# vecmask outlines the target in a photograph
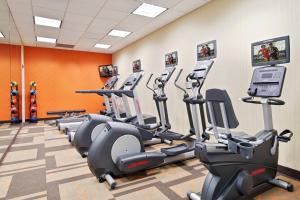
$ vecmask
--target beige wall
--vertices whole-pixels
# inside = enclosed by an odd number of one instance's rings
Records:
[[[113,55],[113,63],[119,66],[120,73],[122,78],[126,77],[131,71],[131,64],[134,59],[141,59],[142,67],[147,73],[138,90],[143,112],[151,114],[156,114],[151,92],[146,89],[145,84],[150,73],[159,74],[164,66],[164,54],[171,51],[177,50],[179,54],[179,64],[177,68],[184,68],[185,76],[195,64],[196,56],[196,44],[216,39],[218,48],[218,56],[205,84],[204,89],[216,87],[227,89],[231,96],[236,113],[240,122],[239,130],[244,130],[253,134],[263,127],[261,108],[256,105],[248,105],[239,101],[238,98],[246,96],[246,92],[248,87],[252,72],[250,57],[250,43],[279,36],[290,35],[291,45],[291,62],[286,65],[288,69],[282,99],[286,101],[286,105],[274,107],[273,111],[274,127],[280,131],[286,128],[293,130],[295,135],[291,143],[280,143],[280,164],[289,167],[300,170],[300,126],[300,78],[296,76],[300,75],[300,44],[300,24],[300,4],[300,0],[213,0],[211,2],[123,49]],[[173,84],[174,76],[166,90],[169,99],[168,103],[171,123],[173,130],[187,132],[189,126],[184,105],[182,101],[182,94]]]

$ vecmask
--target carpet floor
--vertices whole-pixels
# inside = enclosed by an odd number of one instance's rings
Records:
[[[34,125],[27,125],[23,127],[0,166],[0,199],[21,200],[37,199],[62,200],[131,200],[135,199],[152,200],[178,200],[187,199],[185,194],[189,191],[200,191],[208,170],[196,159],[186,161],[182,163],[170,165],[117,179],[118,187],[114,190],[110,190],[107,184],[98,182],[88,169],[86,159],[81,158],[74,148],[68,142],[65,135],[59,132],[56,127],[52,127],[43,123],[39,123]],[[278,188],[274,188],[256,197],[257,200],[300,200],[300,182],[295,180],[281,175],[280,178],[292,182],[295,187],[295,191],[291,193]],[[2,125],[0,128],[0,157],[3,155],[8,145],[18,130],[17,126]]]

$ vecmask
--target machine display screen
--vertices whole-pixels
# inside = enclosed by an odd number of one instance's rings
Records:
[[[271,73],[264,73],[266,74],[262,74],[262,78],[272,78],[273,74]]]
[[[177,51],[173,52],[172,52],[165,55],[165,66],[168,67],[176,66],[178,63],[178,55]]]
[[[274,38],[269,40],[266,40],[254,43],[251,45],[252,57],[252,65],[255,66],[263,66],[281,64],[290,62],[290,51],[289,36],[285,36],[285,37]]]
[[[217,51],[216,46],[216,40],[215,40],[213,41],[212,41],[204,43],[197,45],[197,61],[207,60],[211,59],[216,58]]]
[[[111,77],[118,74],[118,71],[117,66],[109,65],[102,65],[100,66],[99,67],[99,73],[100,77]]]
[[[139,60],[135,60],[135,62],[134,60],[132,64],[133,70],[133,72],[140,72],[141,70],[141,61]]]

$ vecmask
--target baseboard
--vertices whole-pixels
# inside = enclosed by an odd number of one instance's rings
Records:
[[[48,117],[46,118],[38,118],[38,121],[41,121],[54,120],[61,118],[62,117]],[[0,120],[0,124],[6,123],[10,123],[12,122],[9,120],[2,120],[1,122]],[[30,122],[30,119],[27,119],[24,121],[29,122]],[[17,123],[11,123],[13,124],[19,124]]]
[[[290,177],[295,179],[300,180],[300,171],[283,166],[279,165],[278,166],[277,168],[278,172],[279,172]]]

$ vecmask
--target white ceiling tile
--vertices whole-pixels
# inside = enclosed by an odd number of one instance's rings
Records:
[[[49,18],[58,19],[62,20],[64,16],[64,11],[59,10],[55,10],[47,8],[37,6],[33,6],[33,15],[35,16],[39,16]]]
[[[108,10],[112,9],[121,11],[129,13],[132,13],[138,6],[142,4],[142,2],[141,1],[133,0],[108,0],[104,7],[104,9],[108,9]]]
[[[186,1],[184,0],[146,0],[143,2],[150,4],[166,8],[171,8],[175,6],[179,3],[183,1]]]
[[[156,18],[155,17],[154,23],[157,23],[158,25],[162,24],[165,25],[170,22],[175,20],[183,15],[183,12],[172,9],[170,9],[166,11]]]
[[[36,36],[39,36],[53,38],[58,38],[60,30],[60,29],[48,27],[42,26],[36,26],[35,29]]]
[[[95,17],[95,16],[99,11],[101,9],[105,2],[105,0],[70,0],[67,12],[75,13],[81,15],[90,16]]]
[[[119,10],[109,9],[102,9],[98,14],[96,17],[96,19],[107,19],[115,21],[120,21],[130,15],[130,12],[118,11]]]
[[[181,11],[186,13],[195,9],[203,5],[208,2],[210,1],[208,0],[185,0],[181,2],[174,7],[175,10]]]
[[[119,37],[108,36],[108,35],[106,36],[102,39],[99,41],[99,43],[104,44],[106,44],[113,45],[117,43],[121,40],[123,39]]]
[[[0,11],[2,12],[6,11],[5,13],[9,13],[7,12],[8,10],[9,12],[9,8],[8,8],[6,0],[0,0]]]
[[[118,24],[118,21],[103,19],[95,19],[90,25],[87,30],[87,32],[91,33],[95,33],[99,34],[102,33],[107,34],[112,28]]]
[[[83,33],[84,32],[77,32],[70,30],[61,30],[58,40],[58,43],[68,44],[72,44],[75,45]]]
[[[49,9],[64,11],[65,11],[67,6],[68,0],[32,0],[32,5],[35,6],[43,7]],[[30,0],[26,0],[28,1]]]
[[[81,37],[78,41],[76,45],[77,46],[90,48],[94,46],[98,41],[97,39],[93,39]]]
[[[64,20],[64,22],[73,22],[84,23],[88,24],[92,21],[93,17],[91,16],[87,16],[71,13],[67,12],[65,15]]]
[[[97,39],[98,40],[104,37],[106,34],[102,33],[103,34],[92,33],[86,32],[84,33],[83,33],[82,37],[90,39]]]
[[[61,27],[62,30],[67,30],[80,31],[82,32],[86,30],[89,24],[87,23],[81,23],[71,22],[63,21]]]
[[[34,21],[33,23],[33,16],[31,14],[19,13],[14,13],[13,16],[14,20],[17,26],[18,25],[27,25],[29,26],[33,25]]]
[[[152,21],[154,20],[151,18],[146,17],[142,16],[136,15],[131,14],[119,24],[116,27],[116,29],[118,29],[133,32],[139,29],[140,29],[145,26]]]
[[[31,1],[27,0],[7,0],[7,2],[9,6],[9,7],[13,14],[15,14],[15,12],[30,14],[32,14]]]

